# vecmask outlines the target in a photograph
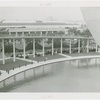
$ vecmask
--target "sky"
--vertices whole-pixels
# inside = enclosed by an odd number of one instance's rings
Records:
[[[90,31],[97,44],[100,46],[100,7],[88,7],[86,8],[82,8],[81,10],[83,14],[83,16],[88,28]],[[100,52],[100,47],[99,50]]]
[[[83,20],[81,12],[79,7],[0,7],[0,20],[5,19],[7,21],[34,21],[38,20],[49,21],[65,21],[63,22],[70,20],[76,21]]]

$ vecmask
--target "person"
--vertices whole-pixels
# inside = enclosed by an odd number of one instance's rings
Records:
[[[9,70],[7,71],[8,73],[9,75]]]
[[[13,69],[14,71],[14,66]]]

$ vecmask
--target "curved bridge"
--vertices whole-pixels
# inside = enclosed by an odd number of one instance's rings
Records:
[[[24,66],[19,69],[14,70],[10,73],[6,75],[4,75],[4,76],[0,78],[0,88],[5,88],[11,84],[15,84],[18,80],[17,80],[16,76],[22,73],[24,74],[22,74],[23,76],[22,80],[25,80],[27,78],[27,74],[26,76],[27,71],[31,70],[33,72],[32,76],[33,75],[34,78],[36,76],[35,72],[36,68],[37,68],[41,67],[42,69],[42,74],[46,73],[45,72],[45,65],[51,64],[59,62],[70,61],[76,60],[87,59],[94,59],[100,58],[100,55],[96,56],[98,55],[93,55],[95,56],[85,56],[75,57],[63,58],[52,60],[50,60],[38,63],[34,64],[29,64],[31,65]],[[9,84],[7,84],[7,81],[9,81],[10,77],[13,81]],[[96,60],[95,61],[95,63],[97,63]],[[87,60],[87,64],[88,66],[88,62]],[[80,64],[76,65],[79,66],[79,65]]]

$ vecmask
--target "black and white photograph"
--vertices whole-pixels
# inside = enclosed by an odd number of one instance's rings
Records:
[[[81,6],[52,6],[48,1],[46,4],[40,3],[40,6],[0,6],[0,93],[39,93],[85,93],[89,93],[100,92],[100,7],[90,6],[91,7],[85,6],[87,7]]]

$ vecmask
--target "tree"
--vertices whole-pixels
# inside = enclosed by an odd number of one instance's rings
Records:
[[[54,47],[56,48],[60,47],[60,39],[54,39]]]
[[[13,45],[11,44],[7,44],[9,45],[5,45],[5,53],[9,53],[13,52]]]
[[[92,35],[88,29],[87,29],[83,31],[81,35],[84,36],[91,37]]]
[[[39,41],[37,39],[35,42],[35,48],[38,49],[42,49],[42,46],[41,46]],[[29,42],[26,47],[26,50],[32,50],[33,48],[33,42]]]
[[[80,29],[79,31],[77,28],[73,27],[72,29],[71,27],[68,31],[69,36],[70,35],[74,35],[77,36],[81,35]]]

